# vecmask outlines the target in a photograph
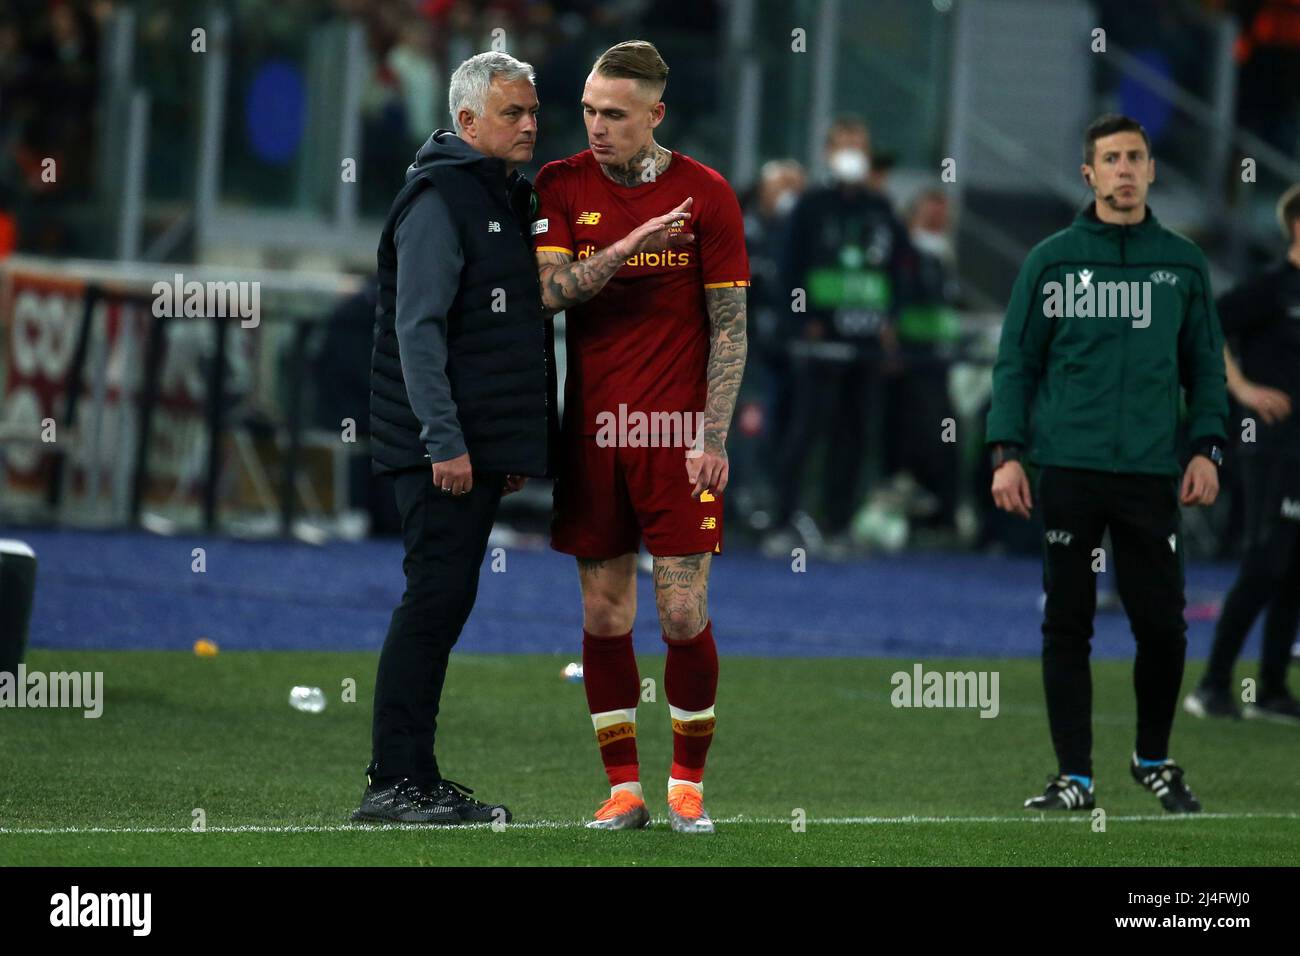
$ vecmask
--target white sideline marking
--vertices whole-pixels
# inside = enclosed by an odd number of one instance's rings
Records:
[[[269,825],[209,826],[203,831],[193,831],[188,827],[54,827],[45,828],[0,827],[0,835],[111,834],[146,833],[156,834],[201,832],[212,833],[273,833],[282,834],[356,832],[383,830],[418,832],[492,829],[492,823],[448,825],[377,824],[344,823],[340,824],[275,826]],[[953,816],[847,817],[808,819],[808,825],[856,826],[889,825],[997,823],[1018,823],[1045,824],[1049,823],[1082,824],[1090,822],[1091,814],[1082,812],[1056,815],[1027,812],[1023,815],[970,817]],[[1300,820],[1300,813],[1246,813],[1163,814],[1159,815],[1110,815],[1107,822],[1192,822],[1202,820],[1235,820],[1258,819]],[[501,825],[502,829],[541,830],[582,829],[586,821],[525,821]],[[753,818],[738,816],[715,820],[719,824],[740,825],[789,826],[791,818]]]

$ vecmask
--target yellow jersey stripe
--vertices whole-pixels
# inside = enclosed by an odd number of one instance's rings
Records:
[[[553,246],[536,246],[534,252],[555,252],[567,254],[571,256],[573,255],[573,251],[565,247]]]
[[[745,280],[739,281],[734,281],[711,283],[706,283],[703,287],[707,289],[737,287],[748,287],[751,281]]]

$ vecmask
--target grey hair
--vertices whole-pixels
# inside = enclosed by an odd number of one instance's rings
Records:
[[[463,132],[457,115],[461,109],[469,109],[475,116],[480,116],[485,112],[487,96],[493,79],[500,76],[508,83],[527,78],[530,83],[535,83],[535,74],[532,66],[503,52],[490,51],[478,54],[466,60],[456,69],[451,78],[448,97],[453,129],[458,133]]]

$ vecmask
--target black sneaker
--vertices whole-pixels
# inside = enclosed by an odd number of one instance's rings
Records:
[[[367,822],[428,824],[453,824],[461,822],[454,810],[436,801],[427,790],[409,778],[403,778],[395,782],[368,785],[359,808],[351,816],[352,821]]]
[[[1245,708],[1245,716],[1250,719],[1260,719],[1295,725],[1300,725],[1300,702],[1288,695],[1282,695],[1267,698],[1251,704],[1247,704]]]
[[[1049,777],[1047,787],[1042,795],[1031,797],[1024,802],[1024,809],[1046,811],[1066,810],[1089,810],[1095,807],[1095,797],[1093,788],[1086,788],[1076,779],[1062,775],[1055,777]]]
[[[1219,718],[1240,719],[1242,715],[1232,695],[1226,691],[1201,686],[1195,689],[1183,701],[1184,710],[1190,715],[1200,718]]]
[[[453,814],[456,822],[509,823],[513,819],[509,809],[503,805],[489,805],[470,797],[474,790],[456,782],[443,778],[438,784],[428,788],[426,792],[434,804]]]
[[[1184,771],[1169,758],[1158,766],[1143,766],[1138,763],[1136,752],[1132,757],[1130,767],[1133,778],[1142,786],[1157,796],[1165,810],[1174,813],[1197,813],[1201,811],[1201,805],[1183,781]]]

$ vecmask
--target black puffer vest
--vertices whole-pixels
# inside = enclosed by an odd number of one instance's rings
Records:
[[[463,437],[475,471],[542,477],[551,475],[550,450],[557,423],[553,324],[542,310],[536,265],[528,233],[533,192],[527,179],[518,175],[508,190],[503,161],[485,157],[478,162],[437,164],[414,171],[391,207],[378,248],[379,293],[372,359],[370,413],[373,472],[382,473],[429,464],[429,455],[419,439],[421,426],[408,401],[395,329],[397,288],[396,225],[402,212],[424,188],[435,188],[447,205],[458,232],[464,260],[460,286],[448,313],[447,373]]]

